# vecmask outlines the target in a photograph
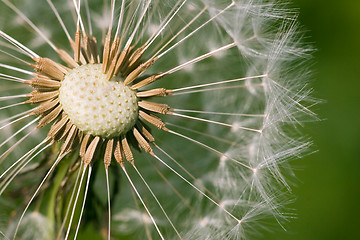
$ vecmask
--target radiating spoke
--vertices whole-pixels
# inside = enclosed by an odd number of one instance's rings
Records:
[[[110,196],[110,192],[109,179],[108,168],[105,169],[106,177],[107,194],[108,206],[108,240],[110,240],[111,236],[111,207]]]
[[[58,20],[64,32],[68,39],[71,39],[71,37],[61,17],[56,8],[52,2],[51,0],[47,0],[47,1],[56,17]]]
[[[24,136],[20,139],[14,144],[3,153],[0,156],[0,164],[5,160],[8,155],[13,152],[15,148],[19,146],[19,144],[32,134],[34,132],[39,128],[34,128],[34,129],[30,131]],[[1,180],[1,176],[0,178]]]
[[[27,80],[21,78],[5,74],[1,73],[0,74],[0,79],[10,81],[23,83],[25,81]]]
[[[195,177],[184,167],[174,158],[169,154],[162,148],[157,145],[156,146],[157,148],[170,159],[186,173],[190,178],[204,189],[214,198],[216,198],[214,194],[209,190]]]
[[[188,66],[203,60],[208,58],[214,55],[231,48],[237,45],[236,44],[235,42],[234,42],[209,52],[193,59],[188,61],[161,74],[162,75],[167,76],[165,75],[171,74],[180,70]],[[161,56],[157,57],[160,58],[160,57]]]
[[[47,145],[32,156],[30,158],[30,155],[23,159],[16,167],[4,180],[0,185],[1,189],[0,192],[0,196],[1,196],[8,186],[21,171],[37,156],[52,144],[49,144]]]
[[[132,188],[135,192],[142,204],[151,219],[158,233],[162,240],[164,240],[164,238],[157,225],[155,220],[148,209],[141,196],[133,183],[124,166],[122,166],[122,168],[128,180],[132,187]]]
[[[57,49],[55,46],[37,26],[27,17],[16,7],[11,3],[7,0],[2,0],[3,2],[15,12],[27,23],[31,26],[31,28],[37,32],[37,34],[43,38],[49,45],[52,48],[56,51]]]
[[[174,113],[173,113],[169,115],[172,116],[176,116],[193,120],[209,123],[223,126],[235,129],[239,129],[253,132],[262,133],[261,129],[254,129],[246,127],[238,126],[234,124],[229,124],[216,121],[206,119],[202,118],[194,117],[182,114]]]
[[[20,95],[5,96],[0,97],[0,101],[3,101],[11,99],[24,98],[28,97],[28,94],[22,94]]]
[[[160,25],[160,27],[157,31],[157,32],[152,35],[145,44],[146,46],[144,50],[146,50],[156,39],[168,25],[181,9],[187,1],[188,0],[179,0],[169,12]],[[177,5],[179,5],[181,1],[183,1],[180,6]]]
[[[155,54],[151,54],[154,56],[158,56],[161,51],[162,51],[182,33],[192,25],[207,9],[206,5],[199,13],[180,30],[168,41],[165,43],[160,45],[162,46],[160,48]]]
[[[250,170],[254,170],[251,167],[229,156],[207,145],[203,143],[189,137],[181,134],[177,132],[171,130],[167,131],[172,134],[176,135],[183,138],[195,143],[211,151],[216,153],[221,157],[225,157],[242,166]]]
[[[76,186],[77,186],[80,179],[83,166],[83,162],[81,160],[81,162],[76,179],[74,185],[69,202],[68,201],[68,206],[59,231],[58,233],[57,240],[61,239],[61,235],[65,226],[66,222],[67,219],[70,212],[70,210],[76,190]]]
[[[222,206],[206,194],[189,181],[180,174],[175,170],[172,168],[160,158],[156,155],[154,155],[154,157],[170,170],[174,173],[184,181],[198,192],[205,197],[214,204],[221,209],[229,216],[239,223],[242,222],[232,214]]]
[[[33,76],[34,73],[23,69],[19,68],[9,65],[0,63],[0,67],[15,71],[17,72],[26,74],[30,76]]]
[[[39,117],[35,118],[35,119],[24,126],[12,135],[9,137],[4,141],[0,144],[0,149],[3,146],[9,141],[17,135],[23,131],[27,128],[34,123],[39,120],[40,117]]]
[[[153,192],[148,184],[139,171],[134,164],[133,166],[140,177],[146,186],[157,203],[161,210],[165,216],[176,233],[180,240],[182,238],[178,231],[167,214],[163,207],[156,196]]]
[[[39,55],[38,55],[34,52],[16,40],[1,30],[0,31],[0,36],[2,37],[10,43],[17,48],[23,53],[31,58],[36,57],[34,58],[39,58]]]
[[[185,91],[178,93],[174,93],[173,96],[180,95],[192,94],[197,93],[201,93],[215,91],[223,91],[230,90],[238,88],[242,89],[246,89],[258,87],[264,87],[264,84],[260,83],[258,84],[246,84],[230,86],[226,86],[213,88],[208,88],[196,90],[189,91]]]
[[[236,113],[218,112],[202,111],[196,110],[178,109],[177,108],[173,109],[174,112],[178,112],[193,113],[206,114],[211,115],[215,115],[232,116],[249,117],[255,117],[262,118],[266,116],[263,114],[252,114]]]
[[[73,206],[70,218],[68,225],[67,231],[65,236],[65,240],[67,240],[69,236],[71,228],[74,215],[78,200],[82,186],[83,181],[88,165],[84,165],[81,176],[79,185],[77,191],[77,192]]]
[[[31,149],[20,158],[16,161],[9,167],[0,175],[0,179],[5,175],[6,175],[8,171],[9,171],[20,162],[24,161],[23,160],[27,161],[25,160],[32,154],[45,143],[49,140],[46,139],[44,140],[36,146]],[[2,158],[3,156],[6,152],[1,156]],[[46,146],[48,147],[51,145]],[[22,139],[18,140],[21,141],[21,140]],[[10,175],[12,175],[11,173]],[[6,179],[5,180],[6,182]]]
[[[165,125],[173,126],[177,128],[185,130],[189,132],[196,133],[198,135],[205,136],[205,137],[213,139],[219,142],[221,142],[229,144],[233,146],[237,145],[239,146],[240,144],[234,141],[232,141],[222,138],[218,137],[215,135],[210,134],[200,131],[195,130],[192,128],[190,128],[175,124],[168,122],[164,122],[167,124]]]
[[[79,229],[83,213],[86,201],[86,199],[88,191],[89,185],[92,169],[91,165],[89,165],[88,176],[85,189],[83,203],[82,205],[80,214],[76,230],[74,238],[75,240],[77,237],[77,236]]]
[[[85,7],[87,16],[89,31],[90,36],[94,35],[93,34],[93,30],[92,27],[91,18],[89,6],[88,0],[85,0]]]
[[[15,123],[28,117],[30,117],[29,113],[33,111],[33,109],[30,109],[30,110],[17,114],[1,121],[0,124],[0,125],[7,122],[9,122],[8,123],[0,127],[0,131],[1,130]],[[18,118],[10,122],[7,121],[9,121],[13,119],[16,118]]]
[[[231,4],[226,7],[218,13],[211,18],[205,22],[200,26],[187,35],[172,46],[160,54],[158,56],[156,53],[155,57],[156,56],[159,58],[163,57],[166,54],[170,51],[172,50],[184,41],[196,33],[201,29],[211,22],[216,18],[225,12],[230,8],[234,6],[235,2],[232,2]]]
[[[194,89],[207,87],[219,85],[231,83],[245,81],[262,78],[266,77],[268,75],[259,75],[255,76],[251,76],[242,78],[239,78],[235,79],[218,81],[210,83],[203,84],[184,87],[176,89],[172,89],[172,92],[175,93],[181,91]]]
[[[21,102],[17,103],[9,105],[2,107],[0,107],[0,110],[2,110],[14,107],[21,105],[24,105],[26,103],[24,102]]]

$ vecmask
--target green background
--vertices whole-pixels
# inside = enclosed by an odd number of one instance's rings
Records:
[[[312,84],[314,91],[314,96],[325,101],[321,104],[316,106],[314,110],[322,121],[306,123],[303,131],[313,138],[314,145],[313,150],[316,152],[302,159],[297,160],[292,163],[298,180],[293,188],[296,200],[288,206],[296,211],[296,217],[284,225],[287,231],[283,231],[277,227],[273,228],[274,231],[260,237],[258,239],[279,240],[355,240],[360,239],[360,87],[360,0],[294,0],[290,6],[299,8],[300,15],[298,20],[307,32],[308,40],[317,50],[314,55],[314,72]],[[98,233],[94,233],[92,229],[88,228],[79,239],[96,239]]]
[[[296,0],[293,5],[300,9],[300,22],[308,31],[309,40],[316,47],[313,85],[315,97],[326,100],[315,109],[322,121],[306,124],[306,130],[314,142],[314,148],[317,152],[303,159],[293,162],[299,182],[293,189],[297,200],[289,206],[296,209],[297,217],[286,224],[287,233],[278,231],[264,236],[264,239],[295,240],[333,240],[355,240],[360,239],[360,109],[360,17],[360,0]]]

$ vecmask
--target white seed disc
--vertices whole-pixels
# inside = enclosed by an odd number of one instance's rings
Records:
[[[119,136],[130,130],[135,124],[138,118],[138,103],[136,93],[128,87],[124,86],[123,82],[118,79],[114,78],[109,81],[106,80],[106,74],[102,74],[102,64],[88,64],[72,69],[66,74],[64,79],[61,83],[59,98],[60,102],[65,113],[68,115],[71,122],[82,131],[87,134],[109,138]]]

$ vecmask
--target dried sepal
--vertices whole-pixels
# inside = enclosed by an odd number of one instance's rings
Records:
[[[126,137],[124,135],[121,139],[121,144],[126,160],[132,164],[134,163],[134,158],[131,150]]]
[[[26,103],[30,103],[35,104],[33,103],[38,103],[53,99],[59,95],[59,91],[58,90],[54,91],[46,92],[41,92],[37,90],[35,90],[26,96],[30,97],[30,99],[24,102]]]
[[[94,155],[100,141],[100,137],[98,136],[96,136],[92,141],[86,150],[86,152],[83,158],[82,159],[85,165],[85,166],[89,164],[93,159]]]
[[[133,132],[134,136],[136,139],[140,147],[146,151],[147,152],[151,154],[153,154],[152,151],[152,149],[149,144],[141,134],[136,128],[133,128]]]
[[[143,100],[141,101],[139,101],[138,104],[141,108],[154,112],[162,114],[168,114],[171,109],[167,104],[163,104],[159,103],[151,102]]]
[[[153,125],[159,129],[161,129],[167,131],[169,130],[165,127],[165,123],[159,118],[153,115],[148,114],[143,111],[140,110],[139,112],[139,116],[149,123]]]
[[[111,162],[113,151],[114,139],[110,139],[109,141],[108,139],[106,146],[104,156],[104,164],[106,169],[108,168]]]

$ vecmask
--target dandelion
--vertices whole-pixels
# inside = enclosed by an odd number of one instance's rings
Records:
[[[304,153],[310,143],[297,135],[296,128],[302,118],[315,115],[309,109],[315,101],[309,97],[310,92],[304,83],[309,73],[304,61],[310,57],[311,49],[302,43],[296,22],[296,14],[271,1],[235,0],[231,1],[185,0],[158,1],[154,0],[90,1],[28,1],[15,4],[8,0],[2,0],[2,11],[13,16],[0,30],[0,77],[2,84],[0,102],[2,140],[0,158],[1,169],[0,176],[1,214],[5,216],[1,234],[13,239],[76,239],[83,227],[96,225],[100,235],[107,239],[125,237],[136,239],[249,239],[266,228],[273,218],[280,226],[289,216],[282,211],[290,188],[285,178],[292,173],[286,162]]]

